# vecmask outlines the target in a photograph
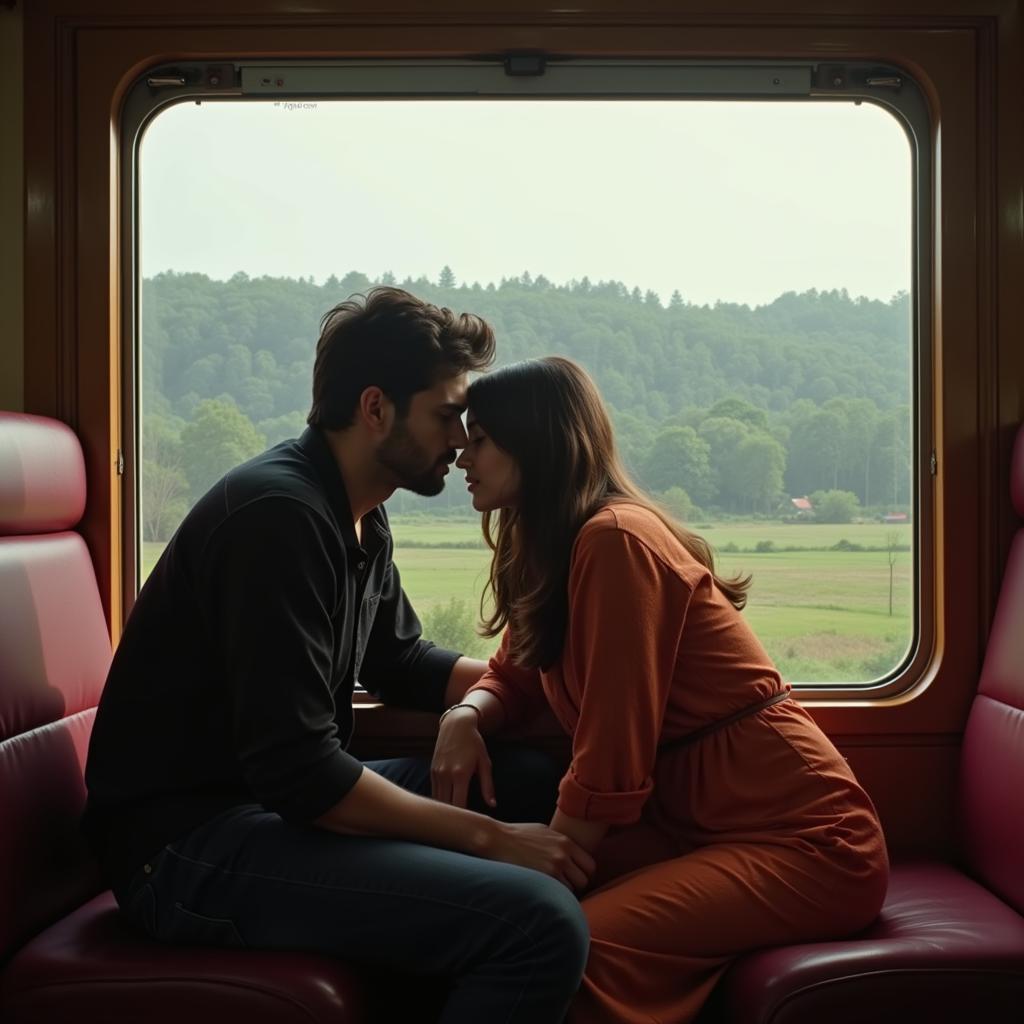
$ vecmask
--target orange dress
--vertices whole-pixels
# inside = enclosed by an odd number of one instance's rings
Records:
[[[889,874],[885,845],[875,810],[841,755],[795,700],[784,700],[680,748],[658,749],[786,689],[769,658],[746,622],[714,584],[710,572],[693,558],[655,515],[640,506],[623,503],[604,508],[583,526],[573,549],[569,585],[569,624],[562,656],[548,671],[522,670],[508,656],[507,636],[475,689],[488,690],[503,703],[508,728],[523,723],[548,704],[572,739],[572,762],[560,786],[559,808],[570,817],[610,823],[609,832],[597,851],[598,874],[583,903],[591,929],[591,951],[582,987],[569,1015],[574,1024],[684,1024],[694,1018],[731,958],[756,947],[837,938],[868,925],[881,907]]]

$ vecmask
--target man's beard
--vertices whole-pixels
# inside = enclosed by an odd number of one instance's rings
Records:
[[[454,462],[456,452],[452,449],[443,459],[431,460],[427,454],[413,439],[404,420],[398,420],[377,452],[378,461],[395,475],[398,486],[423,496],[435,496],[443,490],[445,482],[444,476],[439,471],[439,467]]]

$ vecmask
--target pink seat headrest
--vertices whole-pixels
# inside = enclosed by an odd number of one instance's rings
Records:
[[[86,479],[82,450],[76,435],[65,424],[49,418],[20,413],[0,412],[0,535],[45,533],[71,529],[81,518],[85,507]]]

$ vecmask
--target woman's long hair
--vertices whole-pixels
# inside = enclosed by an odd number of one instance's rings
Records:
[[[479,377],[469,388],[469,406],[477,422],[492,441],[517,461],[521,477],[518,506],[483,514],[483,534],[493,553],[488,584],[494,611],[488,616],[481,600],[482,634],[492,638],[510,625],[513,661],[524,666],[546,668],[555,662],[561,653],[568,621],[568,578],[572,547],[582,525],[605,505],[626,501],[647,508],[667,526],[689,553],[712,572],[716,584],[736,608],[744,607],[750,576],[725,580],[714,574],[714,554],[705,540],[677,523],[632,481],[617,454],[611,422],[594,382],[578,364],[560,356],[521,362]]]

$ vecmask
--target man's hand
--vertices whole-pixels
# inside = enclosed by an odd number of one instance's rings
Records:
[[[367,768],[343,798],[313,823],[339,833],[395,838],[459,851],[483,858],[514,864],[543,872],[572,888],[583,889],[595,870],[594,860],[575,840],[541,824],[505,824],[483,815],[428,799],[402,789]]]
[[[526,823],[495,823],[500,827],[491,839],[491,844],[483,853],[487,858],[537,870],[554,878],[574,891],[585,889],[597,866],[590,854],[570,838],[542,824]]]
[[[478,775],[483,799],[491,808],[496,805],[491,761],[483,737],[477,727],[481,717],[472,707],[462,707],[449,712],[440,726],[431,766],[432,798],[459,807],[467,807],[469,785],[474,775]]]

